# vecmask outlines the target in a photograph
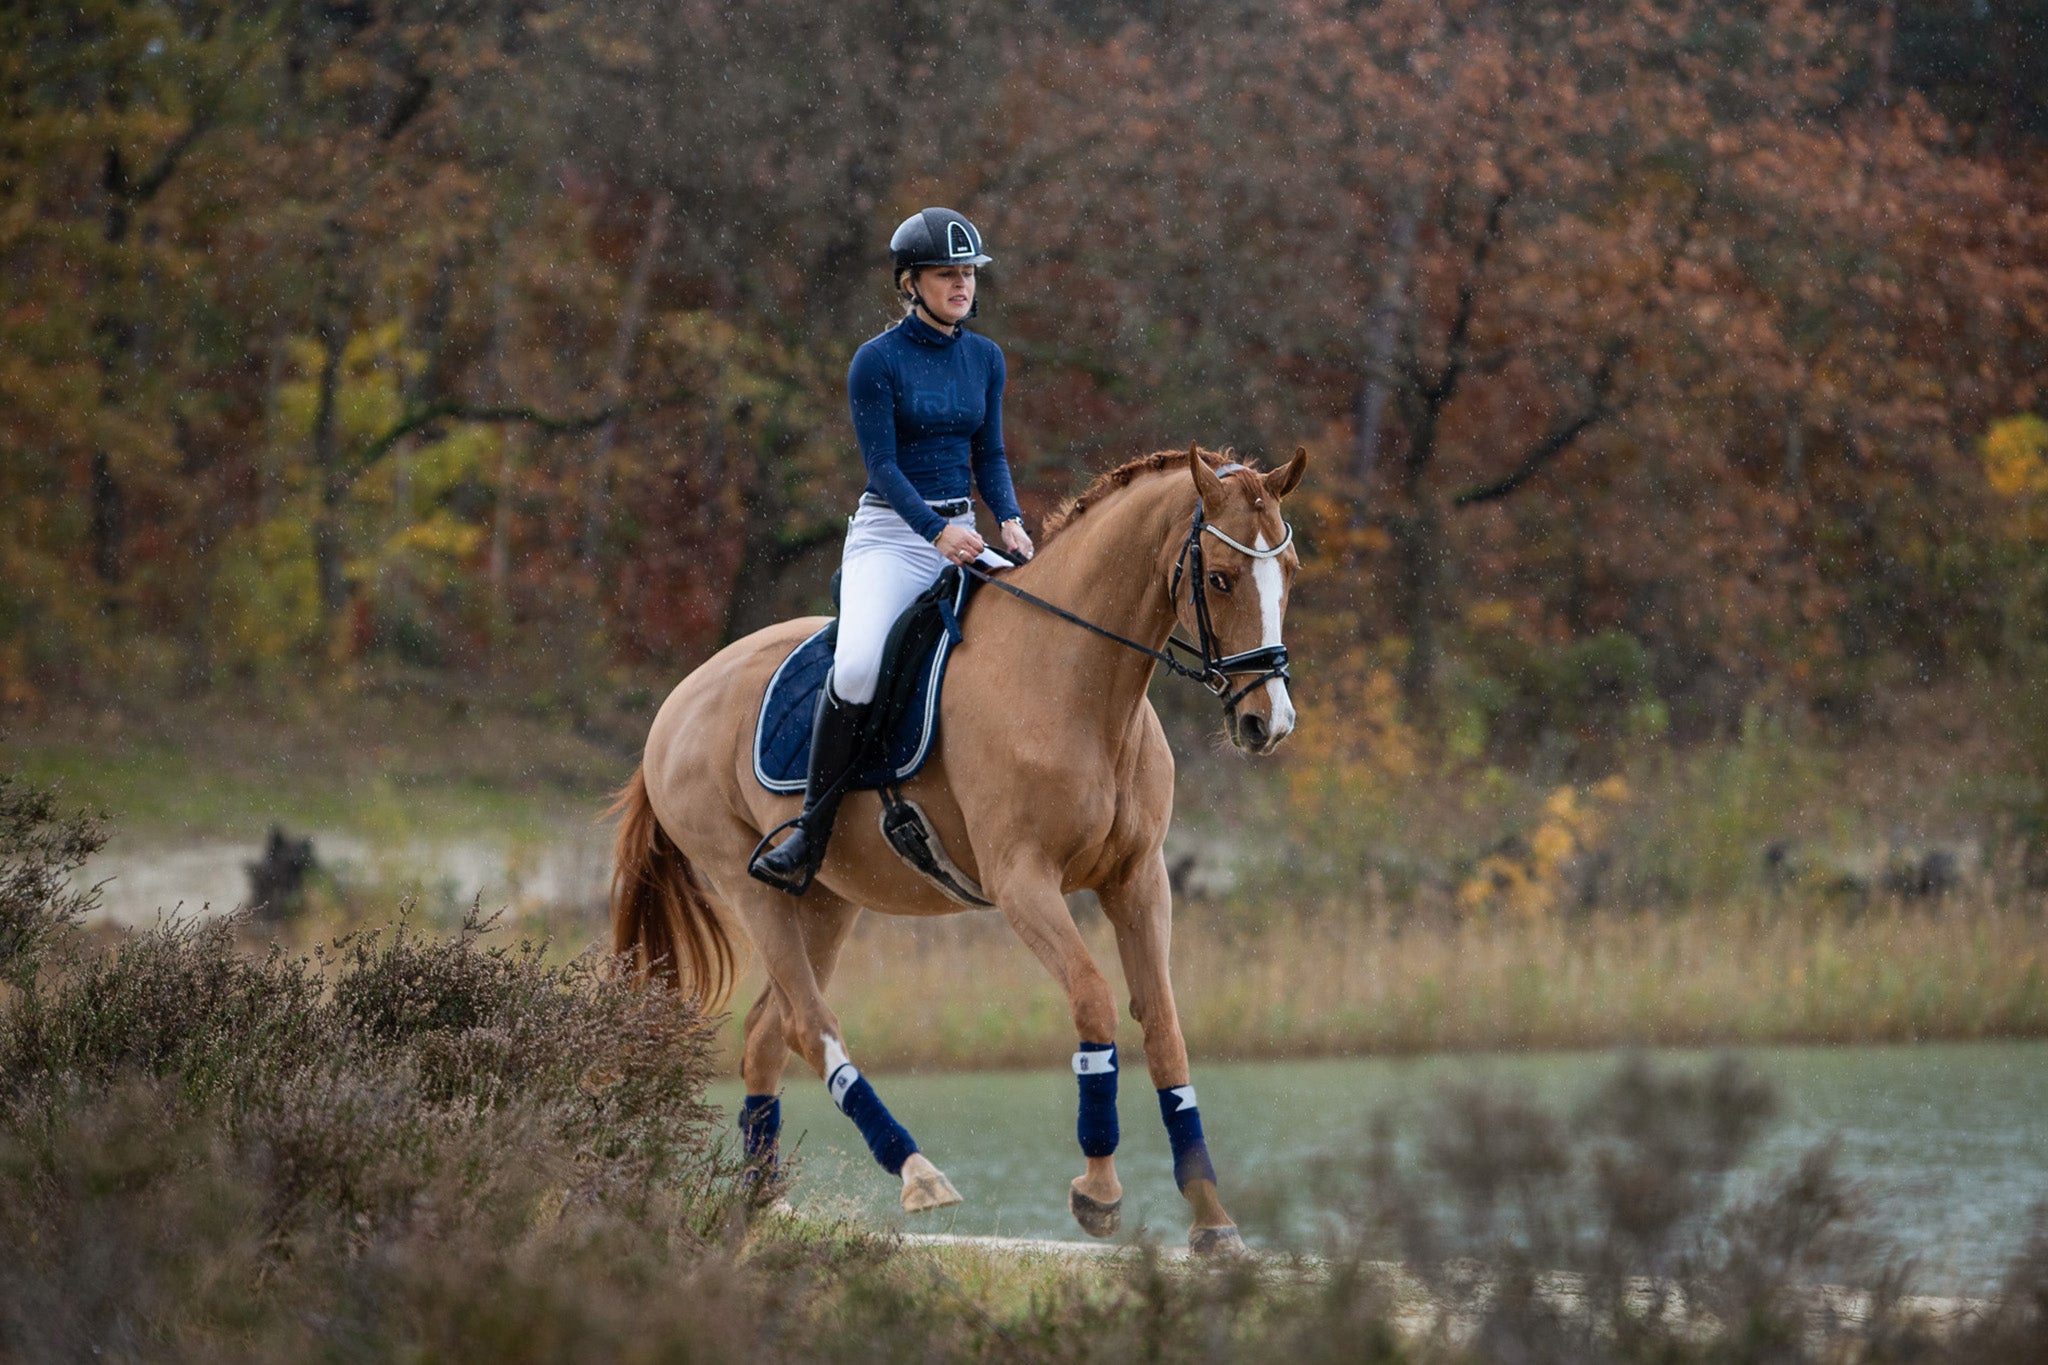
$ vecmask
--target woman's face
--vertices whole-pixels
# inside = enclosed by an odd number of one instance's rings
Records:
[[[976,287],[976,269],[972,266],[933,266],[919,269],[915,274],[913,287],[926,313],[935,320],[948,327],[957,325],[966,318],[974,303]]]

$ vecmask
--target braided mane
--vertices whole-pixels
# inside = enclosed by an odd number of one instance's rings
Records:
[[[1097,476],[1081,494],[1068,500],[1046,519],[1041,528],[1041,540],[1048,542],[1091,507],[1108,495],[1127,486],[1143,475],[1183,465],[1187,458],[1186,449],[1171,449],[1136,457],[1115,468]],[[1236,460],[1233,450],[1227,447],[1222,453],[1198,448],[1198,456],[1213,469]]]

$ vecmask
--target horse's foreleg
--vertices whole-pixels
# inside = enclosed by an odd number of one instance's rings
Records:
[[[834,1102],[854,1123],[880,1166],[903,1181],[902,1206],[912,1213],[961,1202],[956,1190],[920,1151],[909,1133],[890,1113],[850,1059],[836,1017],[824,1000],[820,977],[827,977],[857,910],[815,885],[802,901],[750,880],[730,887],[728,903],[741,918],[762,958],[776,996],[767,1009],[780,1017],[784,1046],[802,1056],[825,1082]],[[833,930],[833,917],[844,914],[844,922]],[[822,956],[814,967],[813,952],[821,950]]]
[[[772,978],[746,1016],[741,1070],[746,1092],[739,1118],[746,1159],[772,1173],[776,1165],[781,1119],[779,1097],[782,1075],[790,1052],[785,1021],[790,1012]],[[859,908],[822,891],[808,902],[798,924],[812,973],[821,990],[828,985],[841,949],[860,913]]]
[[[1069,1207],[1080,1226],[1094,1237],[1109,1237],[1119,1229],[1122,1189],[1113,1164],[1119,1137],[1117,1106],[1118,1057],[1115,1045],[1116,1008],[1112,989],[1088,952],[1054,879],[1034,878],[1025,886],[1006,885],[1001,901],[1007,919],[1067,995],[1080,1044],[1071,1061],[1080,1087],[1076,1133],[1087,1167],[1070,1185]]]
[[[1221,1203],[1196,1100],[1170,980],[1171,892],[1163,856],[1155,854],[1123,882],[1100,890],[1104,910],[1115,930],[1133,1013],[1143,1030],[1148,1064],[1172,1150],[1176,1182],[1191,1209],[1190,1249],[1199,1253],[1237,1250],[1242,1244],[1234,1224]]]

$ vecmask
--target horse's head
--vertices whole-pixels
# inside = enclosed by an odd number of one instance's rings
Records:
[[[1230,463],[1213,470],[1192,445],[1187,459],[1200,499],[1199,530],[1192,534],[1174,601],[1182,629],[1225,665],[1242,663],[1243,669],[1224,667],[1229,683],[1226,710],[1230,738],[1242,751],[1269,753],[1294,729],[1295,713],[1284,676],[1274,676],[1288,596],[1299,562],[1279,501],[1299,484],[1308,459],[1304,448],[1283,468],[1263,473]]]

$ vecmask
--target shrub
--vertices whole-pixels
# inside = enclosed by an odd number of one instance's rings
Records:
[[[22,987],[33,979],[51,942],[62,930],[83,918],[97,900],[94,890],[72,890],[67,879],[106,843],[104,818],[60,811],[55,792],[26,785],[13,776],[0,775],[0,979]]]

